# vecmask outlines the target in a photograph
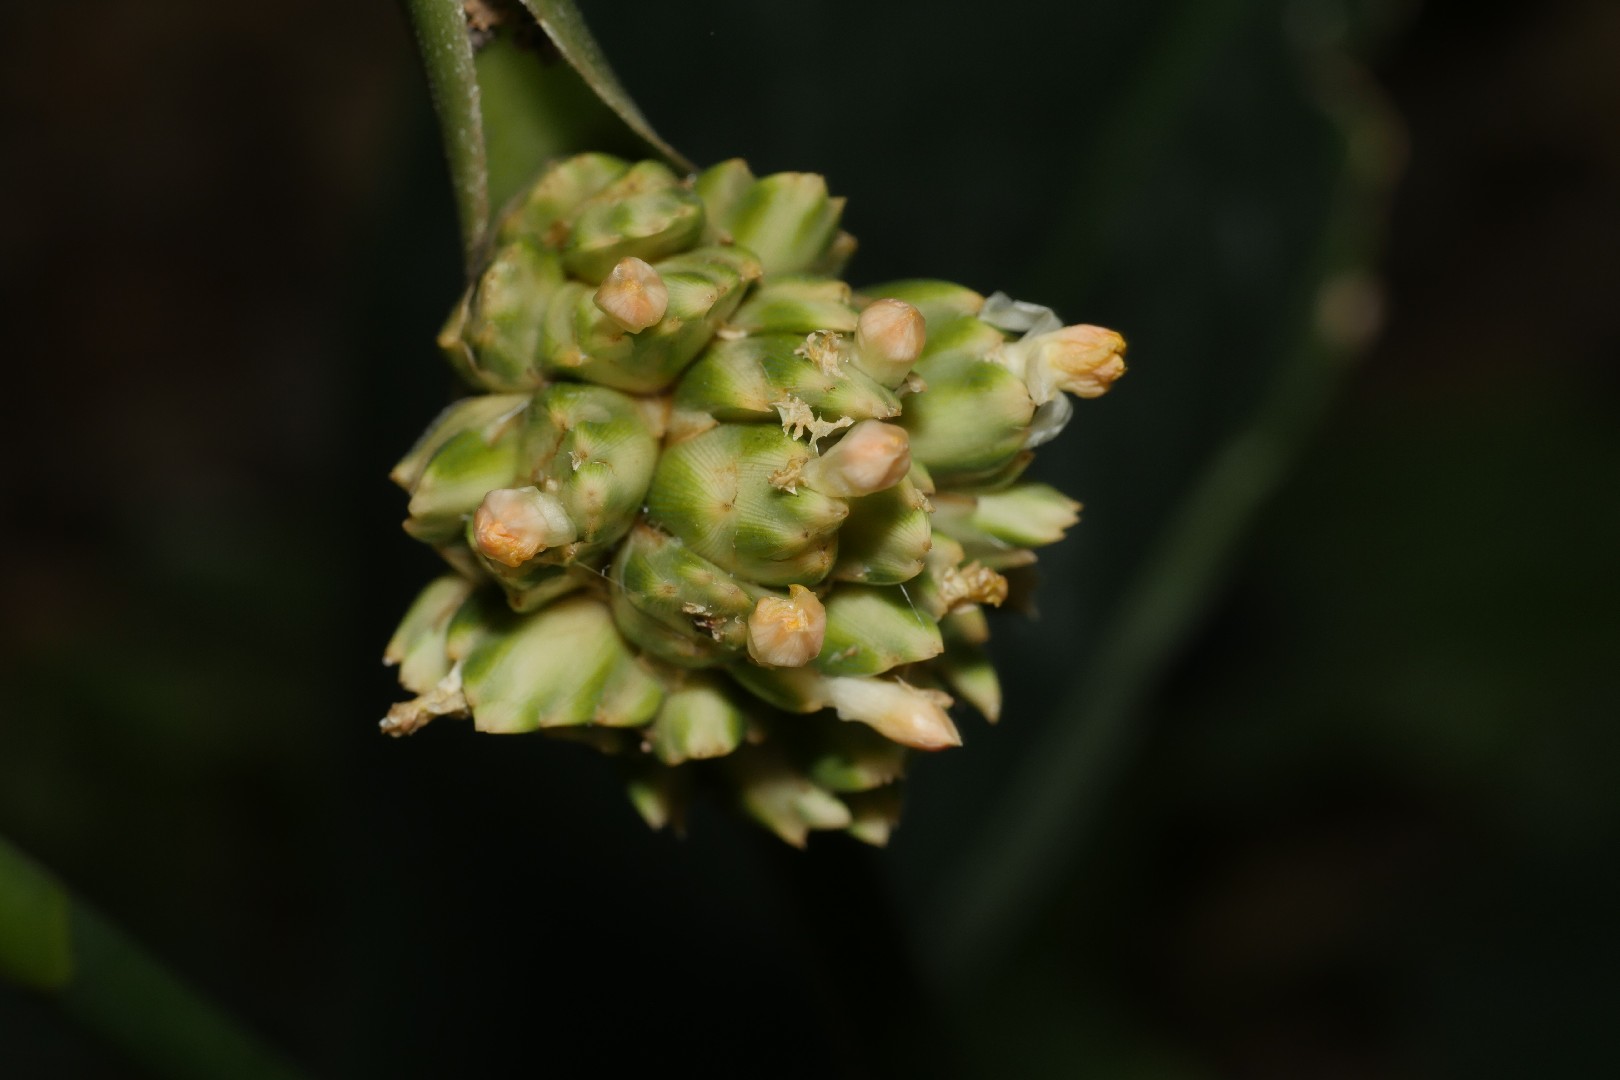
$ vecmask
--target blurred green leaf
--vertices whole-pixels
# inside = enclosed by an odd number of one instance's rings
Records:
[[[573,0],[521,0],[562,56],[600,99],[634,132],[661,154],[685,171],[693,171],[695,166],[656,133],[618,79],[587,27]]]
[[[53,876],[0,837],[0,974],[30,989],[52,995],[62,1009],[158,1075],[203,1079],[228,1076],[245,1080],[287,1080],[298,1075],[228,1016],[172,975],[130,938],[73,898]]]
[[[193,1080],[229,1077],[233,1080],[292,1080],[301,1075],[239,1025],[236,1021],[171,973],[126,934],[83,906],[74,904],[71,923],[79,961],[72,982],[59,990],[62,1008],[156,1075]]]
[[[0,974],[32,989],[47,990],[63,986],[71,977],[73,962],[69,928],[67,895],[54,879],[4,839],[0,837]]]

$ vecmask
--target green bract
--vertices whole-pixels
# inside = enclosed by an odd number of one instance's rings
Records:
[[[382,729],[403,735],[442,715],[470,717],[478,731],[571,733],[622,759],[633,803],[654,827],[680,822],[685,801],[699,785],[718,790],[783,839],[801,845],[811,830],[837,830],[882,845],[898,820],[899,788],[909,753],[958,745],[951,693],[995,721],[1001,692],[986,652],[984,610],[1007,596],[1000,570],[1026,564],[1077,520],[1078,505],[1047,485],[1019,481],[1035,447],[1053,437],[1070,416],[1070,397],[1095,397],[1123,372],[1124,341],[1101,327],[1062,327],[1049,310],[939,281],[914,280],[854,290],[835,276],[854,248],[823,178],[805,173],[757,178],[738,160],[683,180],[663,165],[588,154],[554,164],[504,216],[490,257],[448,320],[439,344],[473,392],[444,411],[391,475],[410,495],[407,532],[440,551],[452,572],[427,585],[385,652],[414,698],[391,709]]]

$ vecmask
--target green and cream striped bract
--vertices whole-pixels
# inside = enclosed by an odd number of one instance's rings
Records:
[[[791,844],[815,830],[840,830],[881,845],[896,823],[906,755],[961,742],[948,708],[959,698],[994,722],[1001,691],[985,652],[985,608],[1006,598],[1005,570],[1027,564],[1077,520],[1078,504],[1048,486],[1019,479],[1035,448],[1062,429],[1074,397],[1097,397],[1123,370],[1123,340],[1098,326],[1063,327],[1049,310],[934,280],[903,281],[854,291],[837,276],[855,247],[821,176],[790,173],[757,178],[738,160],[683,179],[661,164],[587,154],[555,164],[504,213],[490,257],[448,320],[439,343],[472,392],[445,409],[391,475],[411,496],[406,531],[441,552],[449,571],[423,589],[386,649],[412,699],[392,708],[382,729],[407,734],[438,716],[466,716],[483,733],[547,732],[589,742],[623,762],[636,808],[655,826],[676,822],[695,787],[718,789]]]

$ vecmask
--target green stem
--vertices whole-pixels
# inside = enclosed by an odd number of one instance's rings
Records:
[[[225,1076],[237,1080],[289,1080],[300,1075],[225,1014],[169,972],[127,936],[71,894],[57,878],[0,837],[0,975],[55,1000],[64,1011],[129,1055],[130,1059],[158,1076],[204,1080]]]
[[[453,186],[465,255],[470,273],[481,251],[490,218],[487,159],[474,55],[461,0],[404,0],[416,36],[440,128]]]

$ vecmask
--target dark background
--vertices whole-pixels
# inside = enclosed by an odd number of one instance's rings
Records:
[[[1073,4],[582,5],[654,125],[693,158],[825,171],[863,242],[853,281],[931,274],[1042,301],[1132,339],[1132,374],[1042,455],[1040,475],[1087,502],[1083,526],[1042,560],[1041,620],[995,623],[1009,706],[999,730],[969,725],[965,749],[917,764],[906,824],[885,853],[822,836],[800,855],[705,807],[684,842],[646,832],[597,757],[551,740],[482,738],[448,722],[398,742],[373,730],[396,691],[376,656],[432,560],[396,531],[404,501],[384,474],[453,387],[430,342],[460,283],[457,240],[433,123],[403,18],[391,4],[103,3],[17,10],[0,44],[0,290],[6,313],[0,831],[315,1076],[426,1076],[686,1067],[734,1074],[1330,1078],[1608,1076],[1620,1061],[1617,701],[1620,405],[1620,7],[1604,1],[1382,3],[1091,0]],[[0,986],[0,1073],[21,1077],[145,1075],[47,999]]]

